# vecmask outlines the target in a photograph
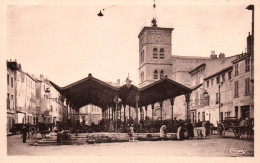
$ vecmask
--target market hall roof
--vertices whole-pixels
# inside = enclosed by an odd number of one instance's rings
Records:
[[[178,96],[185,94],[192,93],[193,89],[187,87],[170,79],[166,78],[160,80],[141,88],[137,88],[136,86],[132,85],[127,86],[126,84],[120,87],[114,87],[107,83],[95,78],[89,73],[88,77],[83,79],[64,87],[58,87],[55,83],[51,82],[51,83],[60,93],[71,101],[72,101],[75,106],[79,108],[86,105],[91,104],[98,106],[104,109],[115,104],[114,99],[116,95],[122,100],[122,104],[125,104],[134,107],[136,106],[136,97],[140,97],[139,98],[138,106],[144,106],[169,99]]]
[[[89,73],[88,77],[73,83],[69,85],[64,87],[60,87],[55,84],[52,81],[51,83],[62,95],[70,101],[73,102],[73,105],[79,108],[89,104],[92,104],[97,106],[101,108],[104,108],[113,104],[113,100],[116,94],[117,90],[117,88],[112,86],[107,83],[95,78],[90,74]]]

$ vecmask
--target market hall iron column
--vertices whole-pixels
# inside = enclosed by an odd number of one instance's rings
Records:
[[[187,106],[187,118],[186,116],[187,120],[190,119],[190,108],[189,110],[190,104],[190,97],[191,93],[187,93],[186,95],[185,93],[185,97]]]
[[[136,122],[137,126],[138,126],[139,122],[138,119],[138,108],[139,96],[137,93],[135,97],[136,109]],[[137,128],[137,133],[139,129],[138,128],[138,127]]]
[[[154,113],[154,104],[151,104],[152,110],[152,123],[153,125]]]
[[[170,100],[171,104],[171,114],[172,124],[173,122],[173,107],[175,98],[171,98]]]
[[[124,112],[124,126],[126,126],[126,117],[125,112],[126,104],[123,104]]]
[[[145,111],[146,113],[145,117],[147,117],[147,104],[145,107]]]
[[[129,119],[131,116],[131,108],[129,104]]]
[[[163,107],[162,108],[163,104],[163,101],[159,102],[161,110],[160,109],[161,115],[161,126],[163,121],[162,117],[162,113]]]

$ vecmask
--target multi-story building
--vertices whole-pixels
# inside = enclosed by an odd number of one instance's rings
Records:
[[[36,102],[37,112],[37,122],[52,123],[55,125],[58,121],[62,122],[63,112],[66,107],[64,107],[64,102],[61,101],[61,97],[59,92],[51,85],[49,80],[42,75],[40,75],[40,78],[37,83],[36,93],[36,97],[37,103]]]
[[[219,54],[219,58],[212,50],[211,57],[172,56],[172,34],[173,28],[167,28],[157,27],[156,21],[154,18],[152,22],[152,27],[144,27],[138,35],[139,41],[139,74],[140,78],[139,87],[143,87],[151,83],[161,79],[165,76],[179,83],[191,88],[198,88],[191,94],[190,103],[191,120],[194,121],[201,120],[199,121],[209,120],[215,124],[226,117],[234,116],[243,117],[249,110],[251,118],[253,115],[253,100],[248,96],[252,93],[250,73],[252,77],[250,70],[250,53],[242,56],[240,55],[236,60],[236,56],[226,57],[224,53]],[[154,119],[157,119],[161,117],[161,108],[162,110],[162,119],[171,119],[171,109],[170,100],[164,100],[162,107],[157,102],[154,106]],[[174,116],[178,119],[186,119],[186,104],[185,96],[180,96],[175,98],[174,103]],[[148,106],[147,116],[151,117],[152,115],[151,106]],[[249,41],[247,49],[251,49],[251,44]],[[246,40],[251,41],[250,35]],[[233,95],[233,90],[236,94],[236,96]],[[242,90],[245,95],[242,96]]]
[[[11,60],[6,62],[7,64],[7,97],[6,101],[7,111],[7,133],[10,130],[15,122],[16,118],[16,111],[15,107],[16,103],[16,95],[15,82],[15,78],[17,67],[16,62],[12,62]]]
[[[190,71],[192,78],[192,82],[194,86],[199,80],[200,87],[191,94],[191,118],[193,122],[198,121],[209,121],[216,125],[217,121],[221,120],[225,117],[230,116],[232,112],[232,99],[231,95],[232,75],[232,60],[234,60],[235,56],[227,57],[222,53],[219,54],[219,58],[215,57],[214,51],[213,50],[211,57],[216,59],[214,59],[206,62],[202,64]]]
[[[35,95],[36,91],[36,83],[37,83],[33,76],[23,72],[24,71],[17,71],[16,83],[17,89],[17,116],[18,114],[17,121],[19,123],[25,123],[36,124],[36,99]]]
[[[232,87],[233,95],[232,93],[233,100],[233,104],[235,108],[237,118],[244,118],[248,117],[253,118],[254,116],[254,102],[252,96],[253,92],[251,80],[251,57],[250,53],[244,53],[246,54],[242,54],[238,55],[236,59],[232,62],[233,64],[234,77]]]
[[[254,103],[252,95],[253,89],[251,81],[253,75],[250,69],[252,69],[251,60],[251,51],[249,50],[247,51],[249,52],[225,58],[225,54],[221,53],[218,59],[211,60],[206,62],[202,64],[190,71],[192,79],[193,85],[202,84],[202,86],[196,90],[191,94],[191,117],[192,121],[203,121],[208,120],[216,126],[217,121],[221,121],[228,117],[236,117],[237,119],[249,117],[252,118],[254,117]],[[250,49],[250,40],[251,35],[249,35],[247,39],[247,49]],[[201,81],[201,76],[204,81],[203,83],[197,81]],[[199,75],[203,73],[203,76]]]
[[[15,61],[7,61],[7,107],[8,123],[7,129],[10,130],[14,123],[26,123],[35,124],[36,122],[36,102],[35,93],[36,89],[35,88],[37,83],[33,76],[26,73],[22,71],[21,64],[19,64]]]

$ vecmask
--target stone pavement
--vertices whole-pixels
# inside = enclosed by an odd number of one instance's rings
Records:
[[[28,144],[40,139],[40,135],[35,139],[28,139],[26,143],[22,143],[21,135],[15,135],[7,137],[7,154],[10,155],[40,156],[61,156],[65,155],[76,156],[80,155],[83,156],[146,156],[200,156],[233,157],[254,156],[254,141],[250,140],[242,139],[235,139],[231,134],[224,138],[220,138],[216,135],[212,135],[205,139],[198,139],[178,141],[140,141],[117,143],[103,143],[95,144],[73,145],[47,146],[31,146]]]

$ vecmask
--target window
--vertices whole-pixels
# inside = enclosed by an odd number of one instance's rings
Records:
[[[245,95],[249,95],[250,93],[250,80],[251,79],[247,78],[245,80]]]
[[[219,104],[219,93],[216,93],[216,104]]]
[[[236,81],[235,81],[234,85],[235,83],[234,90],[234,95],[235,99],[237,97],[239,97],[239,92],[238,94],[239,88],[239,83],[240,82]]]
[[[145,81],[144,80],[144,72],[142,72],[140,76],[141,78],[141,82]]]
[[[250,70],[250,58],[249,57],[245,59],[245,72],[251,71]]]
[[[205,112],[202,112],[202,121],[205,121]]]
[[[238,76],[238,64],[235,64],[235,72],[234,76]]]
[[[164,70],[161,70],[160,73],[160,79],[163,79],[164,77]]]
[[[164,49],[162,47],[160,50],[160,59],[164,59]]]
[[[9,77],[9,74],[7,74],[7,85],[9,85],[9,79],[10,81]]]
[[[225,112],[225,117],[230,117],[230,112]]]
[[[226,73],[222,74],[222,80],[224,83],[225,79],[225,74]]]
[[[198,121],[200,121],[200,112],[198,112]]]
[[[140,63],[142,63],[142,51],[140,54]]]
[[[53,106],[51,104],[51,112],[53,112]]]
[[[158,52],[157,48],[154,48],[153,51],[153,57],[154,59],[158,58]]]
[[[216,83],[219,84],[219,75],[216,79]]]
[[[203,107],[205,98],[204,99],[204,94],[200,94],[200,96],[199,105]]]
[[[145,50],[141,51],[140,58],[140,63],[143,63],[144,61],[144,51]]]
[[[144,51],[143,49],[142,56],[142,62],[144,62]]]
[[[13,77],[11,77],[11,87],[13,87]]]
[[[207,87],[209,87],[209,81],[207,81]]]
[[[232,72],[230,70],[228,73],[228,80],[230,80],[232,75],[231,76]]]
[[[158,79],[158,71],[156,69],[154,72],[154,79]]]
[[[220,115],[220,121],[223,121],[223,112],[221,112]]]
[[[206,95],[205,100],[205,105],[208,106],[210,105],[210,96],[208,95]]]
[[[211,79],[211,86],[215,85],[214,84],[214,79]]]

